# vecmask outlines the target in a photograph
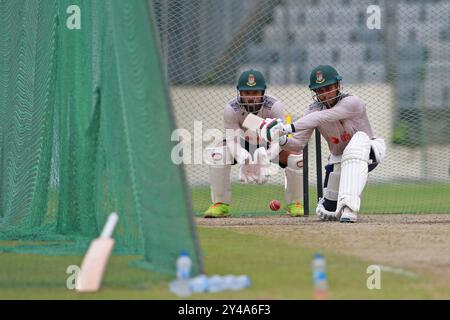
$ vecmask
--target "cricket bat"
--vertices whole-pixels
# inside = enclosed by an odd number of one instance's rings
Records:
[[[242,126],[246,129],[251,130],[249,131],[256,135],[257,133],[257,128],[258,130],[260,125],[264,120],[264,119],[251,113],[249,114],[248,114],[243,123]]]
[[[82,262],[81,269],[78,275],[75,288],[79,292],[95,292],[99,290],[103,276],[107,263],[115,242],[111,237],[112,234],[119,217],[116,212],[110,214],[99,238],[92,241],[88,250]]]

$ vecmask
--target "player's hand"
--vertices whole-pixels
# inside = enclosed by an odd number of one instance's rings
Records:
[[[240,148],[237,153],[236,158],[237,163],[240,164],[239,177],[239,181],[244,182],[242,183],[247,183],[251,182],[255,180],[254,175],[255,177],[254,169],[255,171],[251,154],[245,149],[244,148]]]
[[[271,142],[273,137],[274,139],[276,134],[277,135],[280,128],[281,122],[281,120],[279,119],[266,118],[261,122],[257,131],[258,136],[265,140],[266,141]]]
[[[286,136],[292,133],[293,131],[292,126],[290,123],[289,125],[281,124],[280,131],[280,135],[279,133],[280,138],[282,136]]]
[[[246,183],[255,182],[258,184],[263,184],[267,182],[272,173],[270,161],[267,151],[264,147],[259,147],[255,152],[253,156],[253,162],[240,165],[239,179],[242,183]]]
[[[288,136],[286,135],[281,135],[279,138],[279,144],[280,146],[284,146],[287,142],[288,140]]]
[[[254,181],[254,165],[252,164],[242,164],[240,165],[239,176],[239,181],[243,183],[248,183]]]
[[[252,157],[250,153],[245,149],[241,147],[239,147],[239,149],[236,154],[236,162],[241,165],[250,163],[251,161],[252,163]]]
[[[257,131],[258,135],[266,141],[270,142],[275,140],[281,136],[287,135],[292,133],[292,129],[290,125],[284,125],[281,119],[276,119],[266,118],[260,125]]]

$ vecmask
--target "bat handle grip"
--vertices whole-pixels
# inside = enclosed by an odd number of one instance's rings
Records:
[[[119,217],[117,213],[114,212],[110,214],[106,223],[103,229],[100,237],[103,238],[110,238],[118,221]]]

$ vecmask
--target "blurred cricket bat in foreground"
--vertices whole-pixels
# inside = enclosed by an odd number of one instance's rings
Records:
[[[82,263],[80,272],[79,272],[75,287],[78,292],[95,292],[99,290],[104,272],[110,255],[115,242],[111,237],[118,220],[118,216],[115,212],[110,214],[101,234],[100,237],[92,241]]]

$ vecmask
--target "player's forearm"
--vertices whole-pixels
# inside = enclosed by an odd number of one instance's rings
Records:
[[[285,144],[283,145],[280,144],[281,149],[287,151],[298,152],[298,151],[303,149],[299,142],[295,139],[291,138],[288,138]]]
[[[332,118],[330,117],[326,117],[325,115],[319,114],[326,111],[320,111],[322,112],[317,112],[311,113],[297,120],[292,124],[293,129],[292,127],[293,132],[297,132],[301,130],[315,129],[315,128],[328,121],[335,121],[330,119]]]
[[[306,115],[300,118],[294,122],[292,128],[293,132],[297,132],[301,130],[309,130],[314,129],[326,123],[333,122],[349,118],[354,114],[343,108],[336,107],[331,109],[313,112]]]
[[[282,149],[287,151],[300,152],[301,152],[308,142],[310,138],[313,131],[313,129],[309,129],[311,130],[302,130],[293,136],[289,138],[288,137],[286,141],[284,144],[280,143],[281,150]]]

